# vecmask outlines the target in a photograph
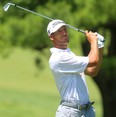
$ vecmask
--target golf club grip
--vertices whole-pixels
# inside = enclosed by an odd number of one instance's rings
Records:
[[[85,31],[83,30],[78,29],[78,31],[85,34]]]
[[[71,28],[84,34],[85,34],[85,31],[82,30],[74,27],[69,24],[66,24],[67,26]]]

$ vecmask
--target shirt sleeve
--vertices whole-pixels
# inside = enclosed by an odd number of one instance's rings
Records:
[[[80,56],[72,55],[68,54],[64,54],[66,55],[61,56],[59,62],[58,71],[64,73],[80,73],[84,72],[84,71],[86,68],[88,64],[89,60],[89,58],[88,57]]]

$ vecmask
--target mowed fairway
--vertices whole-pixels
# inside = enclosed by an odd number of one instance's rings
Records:
[[[58,105],[59,105],[60,98],[54,82],[53,77],[49,68],[48,62],[48,58],[43,56],[43,54],[30,50],[23,50],[18,48],[13,51],[9,57],[4,59],[5,58],[0,57],[0,117],[55,117],[55,113]],[[90,96],[91,100],[95,100],[95,105],[94,105],[96,109],[97,117],[102,117],[102,106],[100,94],[96,86],[93,81],[89,78],[87,78],[87,81],[89,86]],[[35,64],[35,59],[40,56],[42,61],[43,59],[43,64],[41,65],[45,67],[44,68],[38,66],[38,70]]]

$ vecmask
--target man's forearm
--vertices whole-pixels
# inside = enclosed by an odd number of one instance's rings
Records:
[[[95,69],[97,73],[96,73],[97,75],[99,71],[102,63],[103,57],[103,49],[105,48],[99,48],[99,59],[98,63],[95,68]]]
[[[94,76],[93,77],[97,75],[100,69],[102,63],[103,57],[103,48],[100,48],[99,51],[99,59],[97,64],[93,66],[88,66],[86,70],[85,69],[85,74],[90,76]],[[91,72],[92,71],[94,72]]]
[[[95,42],[91,44],[91,48],[89,54],[88,53],[89,61],[88,67],[93,66],[94,66],[98,63],[99,57],[99,51],[97,43],[97,41],[93,41]]]

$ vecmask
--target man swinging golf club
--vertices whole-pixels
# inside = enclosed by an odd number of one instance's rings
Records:
[[[85,75],[94,76],[96,76],[99,71],[102,61],[104,42],[104,37],[97,33],[94,33],[90,31],[84,31],[67,24],[61,20],[55,20],[49,17],[39,13],[37,13],[25,8],[12,3],[7,3],[4,7],[4,11],[8,11],[9,7],[12,6],[34,14],[49,20],[53,20],[48,24],[47,31],[48,35],[53,44],[54,48],[51,48],[51,53],[52,53],[49,61],[50,67],[54,76],[55,81],[61,97],[61,102],[56,113],[56,117],[95,117],[95,112],[93,106],[93,102],[90,102],[89,97],[87,86],[86,82]],[[69,38],[68,37],[67,27],[69,27],[86,35],[88,42],[89,40],[90,46],[90,51],[88,55],[89,56],[78,56],[73,53],[68,47]]]
[[[89,97],[87,86],[86,82],[85,75],[88,75],[93,77],[96,76],[99,71],[102,61],[104,42],[100,40],[104,39],[104,37],[97,33],[94,33],[90,31],[85,31],[85,34],[89,43],[90,43],[90,50],[88,56],[78,56],[73,53],[68,47],[69,38],[68,37],[67,26],[64,21],[56,19],[56,20],[51,21],[48,25],[47,30],[48,35],[53,44],[53,48],[50,49],[51,53],[51,56],[49,60],[49,64],[55,80],[57,87],[61,97],[61,102],[56,113],[56,117],[95,117],[95,110],[93,106],[92,106],[94,102],[90,102]]]

